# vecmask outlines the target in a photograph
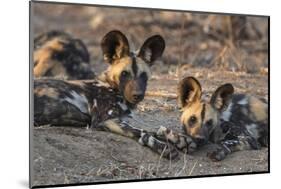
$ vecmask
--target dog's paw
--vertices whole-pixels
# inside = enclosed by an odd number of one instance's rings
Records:
[[[222,150],[224,149],[217,149],[217,150],[210,152],[207,153],[207,156],[213,161],[219,161],[223,160],[226,156],[226,153]]]
[[[188,141],[187,153],[191,153],[195,151],[196,151],[197,147],[197,144],[191,139],[192,140]]]
[[[138,141],[141,144],[148,147],[155,152],[156,152],[162,156],[163,157],[168,159],[172,159],[173,160],[177,158],[179,154],[175,147],[172,145],[167,141],[167,142],[160,140],[152,135],[148,133],[142,133],[142,134]]]
[[[172,145],[168,143],[167,143],[163,149],[162,153],[161,151],[161,156],[162,154],[164,158],[172,160],[175,160],[179,158],[179,153],[177,149]]]
[[[164,136],[167,131],[167,128],[163,126],[160,126],[160,127],[156,133],[157,136]]]

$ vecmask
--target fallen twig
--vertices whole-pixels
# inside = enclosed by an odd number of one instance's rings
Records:
[[[183,161],[184,165],[180,171],[175,174],[176,178],[177,177],[185,170],[187,162],[186,157],[187,152],[185,152],[184,156],[183,160],[184,158],[184,163]]]
[[[194,164],[188,175],[188,176],[192,176],[190,175],[192,174],[194,169],[198,162],[198,159]]]
[[[176,94],[168,93],[160,91],[147,91],[146,94],[146,96],[160,97],[164,97],[169,98],[176,99],[177,95]]]

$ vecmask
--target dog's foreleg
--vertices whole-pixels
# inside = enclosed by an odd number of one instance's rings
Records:
[[[141,145],[149,147],[151,150],[157,153],[162,155],[164,157],[170,159],[175,159],[178,155],[178,153],[176,149],[168,143],[161,141],[156,138],[150,133],[142,129],[137,128],[130,125],[126,122],[118,119],[112,119],[105,121],[97,127],[100,129],[118,134],[127,137],[131,138],[139,142]]]
[[[208,153],[208,156],[211,160],[216,161],[220,161],[226,158],[227,155],[237,151],[246,150],[256,149],[260,149],[260,145],[257,140],[251,137],[247,136],[240,136],[236,138],[238,139],[228,140],[224,140],[219,143],[218,148],[214,151],[210,153]]]

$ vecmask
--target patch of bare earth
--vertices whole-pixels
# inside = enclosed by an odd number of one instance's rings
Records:
[[[142,179],[169,177],[192,176],[220,174],[268,171],[268,149],[264,148],[258,151],[243,151],[234,153],[230,155],[224,160],[220,162],[212,162],[206,156],[207,152],[211,150],[213,146],[211,144],[192,154],[188,155],[180,153],[180,158],[175,161],[170,161],[162,158],[147,148],[142,146],[135,141],[127,138],[110,133],[83,128],[52,127],[44,126],[34,129],[33,145],[34,183],[36,185],[43,185],[80,183],[119,180]],[[160,125],[181,131],[179,120],[180,113],[178,111],[175,98],[174,99],[177,81],[176,77],[172,75],[154,75],[148,86],[148,95],[140,104],[135,112],[135,117],[128,121],[135,126],[152,131],[156,131]],[[237,92],[248,92],[252,94],[258,94],[263,97],[267,96],[267,80],[263,77],[259,75],[240,74],[228,72],[224,72],[193,69],[190,68],[183,76],[201,74],[198,78],[202,83],[204,94],[207,99],[210,94],[220,84],[227,82],[233,83]]]

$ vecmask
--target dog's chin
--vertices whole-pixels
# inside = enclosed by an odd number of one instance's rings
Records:
[[[137,105],[138,103],[142,101],[143,100],[129,100],[127,99],[128,102],[133,105]]]
[[[133,105],[137,105],[139,103],[143,100],[143,98],[141,99],[135,99],[131,98],[127,97],[129,98],[125,97],[126,101]]]
[[[199,138],[194,138],[195,143],[199,146],[203,146],[203,145],[207,144],[208,140],[204,138],[205,139]]]

